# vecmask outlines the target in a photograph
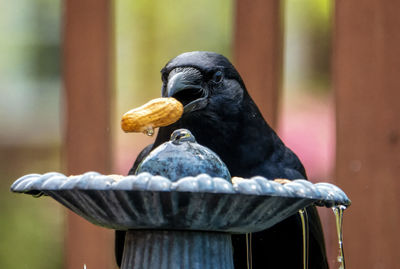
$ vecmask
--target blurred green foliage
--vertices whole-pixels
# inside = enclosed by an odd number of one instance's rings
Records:
[[[63,260],[62,250],[63,232],[63,210],[56,202],[49,198],[45,198],[35,199],[27,195],[23,195],[11,193],[9,189],[12,182],[22,175],[30,173],[43,173],[50,170],[59,171],[59,150],[57,146],[42,147],[12,147],[6,148],[3,146],[0,150],[0,173],[1,177],[0,188],[0,268],[8,269],[19,268],[24,268],[28,269],[35,268],[51,269],[62,268]]]
[[[285,90],[291,91],[302,90],[308,91],[314,94],[324,94],[330,92],[331,80],[332,24],[333,4],[333,0],[285,0],[285,16],[284,29],[285,43],[284,47],[285,55],[285,73],[284,78]]]
[[[231,48],[233,13],[233,2],[229,0],[214,1],[210,0],[202,1],[191,0],[185,1],[173,0],[169,1],[157,0],[138,0],[134,1],[115,1],[116,67],[117,105],[118,115],[130,108],[140,104],[144,101],[160,95],[161,82],[160,71],[168,60],[183,52],[198,50],[207,50],[219,52],[229,57],[231,53]]]
[[[23,195],[18,195],[10,192],[10,186],[13,181],[25,174],[60,170],[60,103],[59,99],[60,93],[60,7],[61,1],[45,0],[0,1],[0,83],[0,243],[0,268],[5,269],[23,268],[32,269],[39,268],[54,269],[63,267],[63,209],[50,199],[36,199]]]

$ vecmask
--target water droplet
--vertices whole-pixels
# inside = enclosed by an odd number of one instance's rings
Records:
[[[340,205],[332,207],[332,209],[335,215],[337,232],[339,245],[339,253],[337,259],[337,260],[340,264],[339,269],[345,269],[345,260],[343,246],[343,232],[342,228],[343,222],[343,213],[346,208],[347,207],[343,205]]]
[[[303,244],[303,269],[307,269],[308,267],[308,257],[309,237],[309,232],[308,219],[308,215],[306,210],[305,208],[300,210],[299,211],[302,226]]]
[[[252,269],[252,234],[250,233],[246,233],[246,245],[247,263],[247,269]]]
[[[153,136],[154,135],[154,131],[153,127],[150,126],[148,127],[147,128],[144,132],[145,134],[149,136]]]

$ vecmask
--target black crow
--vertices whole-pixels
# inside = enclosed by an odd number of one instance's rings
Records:
[[[298,158],[290,149],[286,147],[278,136],[266,122],[254,102],[249,95],[243,81],[234,66],[223,56],[217,53],[196,51],[184,53],[169,61],[161,71],[162,75],[162,97],[176,97],[184,106],[184,113],[180,120],[169,126],[160,128],[154,143],[145,148],[139,155],[129,173],[134,174],[137,166],[140,162],[152,149],[169,140],[171,134],[174,130],[182,128],[189,129],[199,143],[215,151],[227,166],[232,176],[248,178],[258,175],[271,179],[283,178],[290,179],[306,179],[306,173],[302,164]],[[267,268],[303,268],[303,242],[301,220],[297,214],[266,230],[252,234],[252,264],[254,269]],[[307,212],[310,230],[309,235],[309,260],[308,268],[328,268],[323,235],[319,217],[315,207],[309,206]],[[232,235],[235,268],[247,268],[246,242],[245,235]],[[116,251],[117,259],[120,263],[123,248],[124,232],[116,232]]]

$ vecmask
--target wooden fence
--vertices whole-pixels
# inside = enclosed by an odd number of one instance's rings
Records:
[[[400,0],[370,0],[360,1],[335,0],[333,77],[336,107],[337,139],[335,183],[345,190],[354,203],[344,217],[345,252],[348,268],[399,268],[397,255],[400,244],[400,234],[397,230],[400,224],[400,153]],[[83,1],[65,1],[64,14],[63,59],[67,121],[64,152],[67,174],[74,174],[93,169],[108,174],[111,170],[111,149],[110,120],[112,100],[111,87],[112,83],[112,4],[110,0],[87,0]],[[281,8],[279,0],[237,0],[234,39],[234,61],[244,78],[251,94],[262,109],[263,115],[271,120],[272,126],[276,125],[282,63],[282,45]],[[66,269],[82,268],[85,263],[88,269],[114,268],[112,232],[94,226],[70,213],[68,217],[66,234]],[[328,234],[327,242],[334,245],[331,249],[336,250],[335,230]]]

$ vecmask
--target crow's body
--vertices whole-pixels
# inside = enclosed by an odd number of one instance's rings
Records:
[[[247,178],[258,175],[264,176],[269,179],[282,178],[293,179],[306,178],[306,174],[302,164],[294,153],[284,145],[280,139],[264,120],[256,105],[246,91],[245,86],[237,71],[227,59],[219,54],[208,52],[192,52],[182,54],[172,60],[162,69],[163,83],[162,96],[174,96],[185,105],[185,111],[181,119],[172,125],[161,128],[153,145],[146,147],[138,157],[129,174],[134,173],[138,164],[152,149],[169,140],[171,133],[176,129],[185,128],[191,131],[199,144],[206,146],[216,152],[227,166],[232,176],[237,176]],[[302,233],[301,221],[297,214],[266,230],[252,234],[252,261],[254,269],[265,268],[303,268]],[[315,208],[310,206],[307,210],[310,228],[309,245],[309,268],[328,268],[321,225]],[[232,235],[235,268],[247,268],[245,235]],[[124,232],[117,232],[116,243],[117,261],[121,257]]]

